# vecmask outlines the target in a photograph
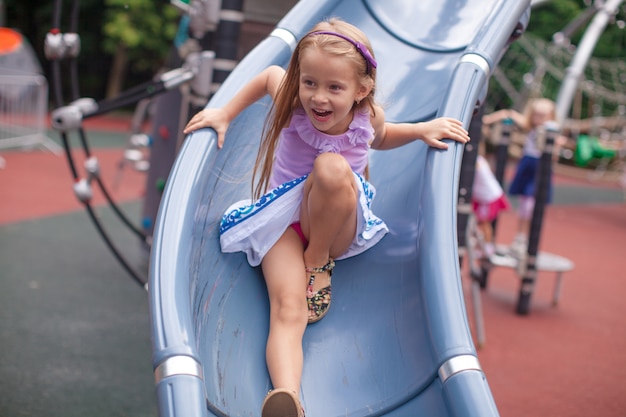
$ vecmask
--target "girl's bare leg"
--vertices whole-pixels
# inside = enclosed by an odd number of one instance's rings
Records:
[[[300,216],[300,222],[304,234],[310,241],[304,253],[304,262],[307,267],[322,267],[327,263],[330,257],[334,258],[344,253],[352,242],[356,232],[357,210],[357,200],[358,192],[352,171],[347,161],[340,155],[332,153],[324,153],[317,157],[312,171],[305,184]],[[317,274],[313,290],[315,291],[329,285],[329,274]]]
[[[267,343],[266,356],[267,365],[274,388],[284,388],[299,393],[303,364],[302,340],[307,323],[308,315],[306,296],[307,275],[304,266],[320,267],[326,264],[329,258],[338,256],[345,252],[350,245],[356,232],[356,207],[357,191],[352,172],[346,160],[338,154],[321,154],[315,161],[314,168],[305,185],[300,217],[301,228],[310,242],[305,250],[300,238],[292,228],[288,229],[263,259],[262,267],[268,290],[270,302],[270,329]],[[329,279],[328,274],[318,274],[319,279],[315,280],[314,291],[327,286]]]
[[[491,222],[487,221],[483,221],[478,223],[479,229],[483,235],[484,241],[487,242],[492,242],[493,238],[493,233],[492,226]]]
[[[263,274],[267,285],[270,305],[270,326],[266,349],[266,361],[272,384],[274,388],[284,388],[299,393],[303,364],[302,340],[307,323],[308,312],[306,299],[305,270],[303,259],[303,245],[298,235],[292,228],[288,228],[279,240],[265,256],[262,263]]]
[[[520,204],[518,216],[518,234],[525,235],[527,240],[529,235],[530,229],[530,224],[535,204],[535,198],[528,196],[521,196],[519,204]]]

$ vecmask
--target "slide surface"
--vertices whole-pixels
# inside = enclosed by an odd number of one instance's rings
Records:
[[[302,400],[308,416],[498,416],[486,378],[479,366],[466,317],[456,242],[456,199],[463,146],[455,143],[446,152],[430,149],[419,141],[398,149],[370,152],[371,182],[378,188],[373,211],[387,223],[391,232],[376,246],[360,256],[338,262],[333,279],[333,304],[326,318],[308,327],[304,339],[305,360],[302,384]],[[217,151],[214,131],[205,129],[189,135],[176,161],[164,192],[156,224],[151,261],[150,295],[155,376],[160,416],[258,416],[264,396],[271,387],[264,359],[269,310],[266,288],[259,268],[250,268],[243,253],[222,254],[219,247],[219,223],[224,210],[234,201],[249,197],[252,169],[269,103],[268,97],[250,106],[231,125],[224,148]],[[294,43],[323,17],[337,16],[360,27],[371,39],[378,62],[377,97],[390,121],[423,121],[438,116],[456,117],[468,125],[477,102],[484,98],[487,80],[516,30],[523,29],[528,19],[529,1],[461,0],[434,2],[358,0],[303,0],[278,24],[277,29],[241,62],[208,105],[221,106],[250,78],[270,64],[287,65]]]

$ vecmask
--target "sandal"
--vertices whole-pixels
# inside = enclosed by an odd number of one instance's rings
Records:
[[[269,391],[263,402],[262,409],[262,417],[305,417],[304,410],[295,392],[280,388]]]
[[[328,272],[329,274],[329,281],[332,276],[332,272],[335,265],[333,260],[329,259],[328,263],[322,267],[318,268],[312,268],[306,267],[306,272],[310,274],[309,283],[307,289],[308,321],[309,324],[314,323],[322,319],[327,313],[331,303],[331,284],[314,293],[313,290],[313,285],[315,278],[315,274],[319,273]]]

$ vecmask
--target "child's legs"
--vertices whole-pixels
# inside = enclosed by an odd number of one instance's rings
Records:
[[[530,222],[533,212],[535,203],[535,199],[533,196],[525,195],[520,196],[518,212],[518,234],[521,234],[528,237]]]
[[[485,242],[491,242],[493,233],[491,221],[489,217],[490,207],[489,203],[483,203],[473,202],[473,208],[477,223],[478,230],[480,231]]]
[[[357,224],[357,205],[358,191],[351,168],[346,160],[340,155],[332,153],[324,153],[315,160],[313,170],[307,179],[304,189],[303,199],[300,214],[300,221],[303,232],[308,239],[309,243],[304,253],[304,260],[307,267],[320,267],[326,264],[330,257],[334,258],[343,254],[350,246],[355,236]],[[322,284],[314,286],[321,288]]]
[[[493,234],[492,225],[490,221],[485,220],[481,220],[478,224],[478,227],[482,234],[485,242],[488,243],[492,242],[493,238]]]
[[[475,203],[475,213],[477,221],[477,227],[482,236],[483,244],[482,248],[483,250],[483,255],[488,258],[495,252],[495,249],[493,241],[493,234],[492,221],[490,216],[491,204],[481,204]]]
[[[265,256],[262,262],[262,268],[268,291],[270,306],[270,326],[266,349],[266,361],[271,380],[274,388],[285,388],[299,393],[303,362],[302,339],[307,323],[308,314],[306,298],[306,277],[303,259],[303,247],[301,239],[292,228],[288,228],[280,239]]]
[[[518,235],[522,235],[527,236],[531,217],[534,208],[535,180],[539,159],[527,156],[524,156],[520,161],[514,178],[511,184],[509,191],[512,195],[519,195],[518,221]]]

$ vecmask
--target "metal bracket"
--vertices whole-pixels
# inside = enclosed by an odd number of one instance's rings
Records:
[[[155,378],[155,384],[157,384],[164,379],[177,375],[188,375],[203,379],[203,374],[201,365],[193,358],[189,356],[178,355],[170,357],[157,366],[154,372]]]
[[[443,384],[452,376],[458,373],[469,370],[477,370],[482,372],[482,369],[478,360],[476,356],[470,355],[459,355],[448,360],[443,364],[441,366],[438,371],[439,377]]]

